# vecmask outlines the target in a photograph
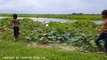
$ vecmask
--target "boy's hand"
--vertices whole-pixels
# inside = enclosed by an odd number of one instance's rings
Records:
[[[103,29],[98,29],[98,32],[103,32]]]

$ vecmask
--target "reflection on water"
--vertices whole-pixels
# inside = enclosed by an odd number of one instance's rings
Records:
[[[100,25],[98,24],[103,24],[103,21],[94,21],[94,23]]]
[[[33,21],[37,21],[45,23],[54,22],[59,22],[63,23],[68,22],[73,22],[74,20],[61,19],[51,18],[40,18],[28,17],[29,18],[33,20]],[[22,19],[26,17],[24,17],[18,17],[18,19]],[[5,18],[7,17],[0,17],[0,19]]]
[[[5,18],[7,17],[4,17],[0,16],[0,19]]]
[[[46,22],[44,23],[55,22],[59,22],[63,23],[68,22],[73,22],[73,20],[69,20],[61,19],[49,18],[29,18],[35,21]]]
[[[71,20],[63,19],[51,18],[40,18],[28,17],[29,18],[33,20],[34,21],[39,21],[44,23],[55,22],[59,22],[63,23],[68,22],[73,22],[77,20]],[[103,21],[92,21],[96,24],[103,24]],[[19,17],[19,19],[22,19],[26,17],[24,17]],[[7,17],[2,17],[1,15],[0,19],[5,18]]]

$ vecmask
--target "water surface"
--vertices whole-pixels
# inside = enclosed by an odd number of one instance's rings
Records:
[[[72,22],[76,21],[77,20],[72,20],[64,19],[52,18],[39,18],[31,17],[27,17],[29,18],[33,20],[33,21],[37,21],[45,23],[54,22],[62,22],[60,23]],[[103,24],[103,21],[99,20],[101,21],[97,20],[99,21],[92,21],[96,24]],[[22,19],[26,17],[18,17],[18,19]],[[5,18],[7,17],[4,17],[0,16],[0,19]]]

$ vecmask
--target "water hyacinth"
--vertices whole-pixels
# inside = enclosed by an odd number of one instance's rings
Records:
[[[97,33],[95,28],[93,28],[92,24],[94,23],[90,21],[77,21],[72,23],[72,22],[63,23],[57,22],[52,22],[44,24],[39,22],[35,22],[30,19],[26,18],[28,19],[24,18],[26,19],[20,20],[21,23],[20,28],[20,35],[19,39],[24,40],[30,42],[28,41],[33,41],[39,43],[48,44],[52,43],[53,44],[57,44],[57,43],[61,44],[62,43],[66,43],[72,45],[79,46],[83,47],[81,46],[88,47],[86,46],[90,47],[93,47],[94,43],[93,45],[93,42],[95,39],[98,33]],[[11,27],[8,25],[3,25],[5,26],[0,26],[0,27],[2,30],[0,30],[0,31],[4,33],[5,34],[0,36],[3,37],[5,37],[5,39],[10,39],[10,38],[9,34],[13,34],[12,33],[8,33],[8,31],[2,31],[8,29],[11,29],[7,27]],[[4,20],[1,22],[8,24],[10,24],[6,22],[10,22],[11,21]],[[28,23],[30,24],[25,24]]]

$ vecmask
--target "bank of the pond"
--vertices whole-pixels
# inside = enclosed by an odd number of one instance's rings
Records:
[[[53,18],[62,19],[75,20],[102,20],[101,16],[99,15],[90,15],[86,14],[82,15],[78,15],[66,14],[18,14],[19,17],[30,17],[43,18]],[[12,17],[11,16],[13,15],[11,14],[0,14],[0,16]]]
[[[56,22],[66,23],[67,22],[74,22],[78,20],[72,20],[64,19],[52,18],[41,18],[29,17],[18,17],[18,19],[22,19],[27,18],[32,19],[34,21],[38,21],[43,23]],[[92,20],[92,22],[94,22],[96,24],[103,24],[103,21],[101,20]],[[6,17],[0,16],[0,19],[5,18],[9,18],[11,17]],[[86,21],[88,20],[83,20]]]
[[[0,60],[107,60],[107,57],[106,56],[102,54],[92,53],[85,53],[73,51],[68,51],[60,50],[56,48],[38,48],[40,47],[36,48],[29,48],[25,46],[27,45],[23,42],[19,42],[13,43],[15,42],[3,41],[4,40],[0,41]]]

